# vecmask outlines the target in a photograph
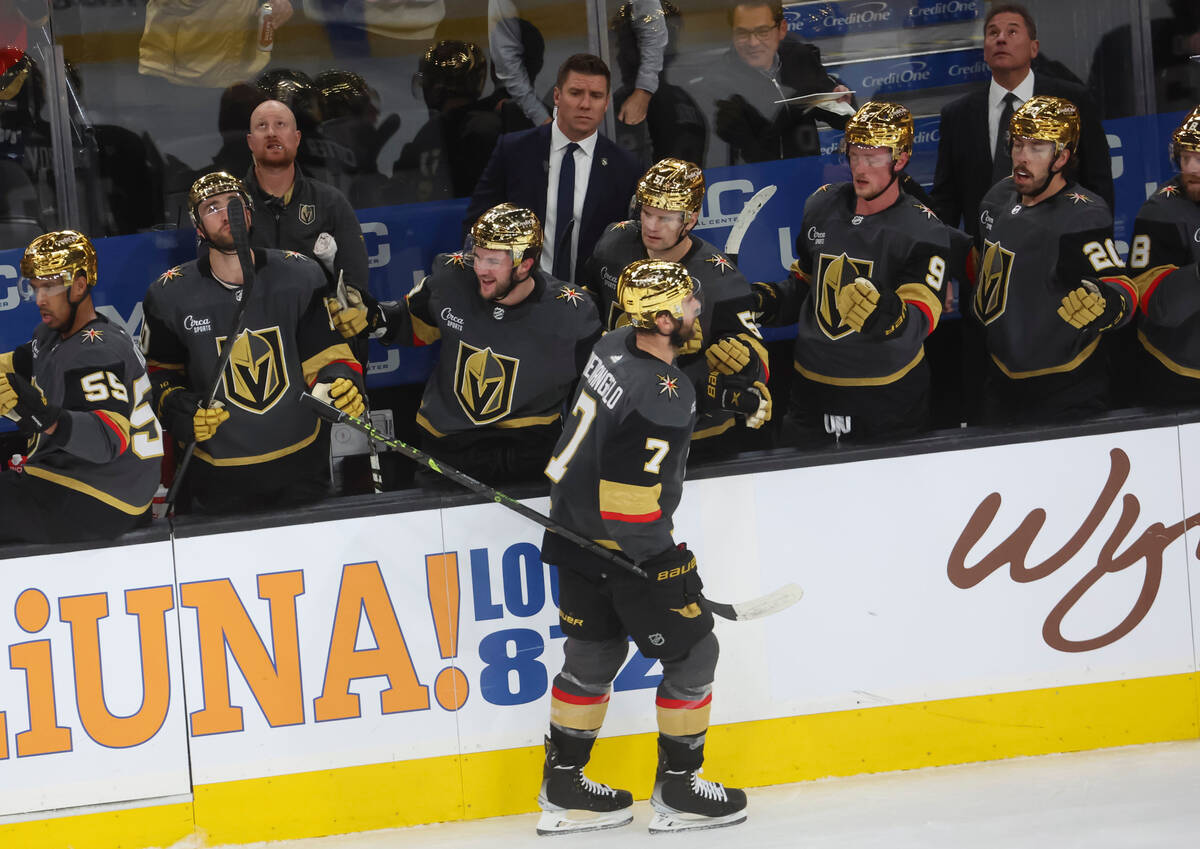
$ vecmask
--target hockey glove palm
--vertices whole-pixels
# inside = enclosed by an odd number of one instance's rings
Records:
[[[742,339],[734,336],[720,338],[705,349],[706,361],[710,370],[715,370],[725,375],[732,375],[745,372],[756,374],[759,367],[760,359],[756,351]]]
[[[892,291],[880,292],[871,281],[863,277],[857,277],[853,282],[841,287],[837,295],[837,306],[843,322],[859,333],[869,336],[890,336],[903,324],[907,311],[906,304]]]
[[[33,385],[23,377],[13,372],[0,375],[0,409],[4,409],[4,414],[17,421],[19,430],[27,436],[45,431],[57,423],[62,413],[61,408],[47,401],[41,389]]]
[[[696,556],[682,543],[643,562],[640,567],[647,573],[651,586],[650,592],[655,601],[664,608],[687,619],[694,619],[703,613],[700,604],[703,583],[698,573]]]
[[[356,418],[361,417],[365,411],[365,399],[356,384],[348,378],[338,378],[330,382],[322,382],[315,385],[312,392],[313,396]]]
[[[200,406],[195,412],[192,419],[194,438],[196,442],[203,442],[212,438],[215,434],[218,427],[231,416],[229,411],[225,409],[223,403],[219,401],[213,401],[211,406],[207,408]]]
[[[1092,280],[1082,279],[1081,285],[1066,295],[1063,299],[1057,313],[1066,322],[1076,329],[1082,329],[1094,324],[1102,332],[1109,329],[1121,321],[1124,314],[1124,303],[1120,297],[1106,298],[1099,287]]]
[[[325,299],[330,318],[334,327],[343,338],[350,339],[358,335],[368,327],[368,311],[359,292],[351,287],[346,287],[346,305],[339,304],[338,299],[330,297]]]

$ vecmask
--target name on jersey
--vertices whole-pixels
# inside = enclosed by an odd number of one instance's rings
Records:
[[[463,319],[454,314],[450,307],[444,307],[440,314],[441,318],[446,324],[450,328],[460,332],[463,330]]]
[[[183,322],[184,328],[196,334],[207,333],[212,333],[211,319],[207,317],[197,318],[189,314],[185,318]]]
[[[617,382],[615,377],[603,364],[601,360],[596,354],[592,352],[583,373],[583,377],[587,384],[596,394],[604,405],[611,410],[622,396],[624,390]]]

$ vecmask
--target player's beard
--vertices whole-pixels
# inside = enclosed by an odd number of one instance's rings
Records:
[[[1195,203],[1200,203],[1200,174],[1190,175],[1181,175],[1180,180],[1180,184],[1189,200]]]
[[[515,286],[525,281],[529,276],[529,274],[518,278],[516,266],[510,272],[507,286],[502,289],[497,285],[495,293],[488,300],[493,303],[498,303],[508,296]]]
[[[899,169],[895,168],[894,160],[891,167],[891,177],[888,183],[880,190],[869,197],[861,196],[858,198],[864,202],[869,203],[874,201],[889,190],[897,181],[899,177]]]
[[[683,320],[675,319],[675,323],[669,338],[672,346],[677,349],[683,349],[695,336],[698,328],[696,319],[693,319],[689,327],[685,327]]]

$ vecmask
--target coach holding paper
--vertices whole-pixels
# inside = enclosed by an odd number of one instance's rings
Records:
[[[464,232],[487,210],[504,201],[533,211],[544,224],[545,239],[540,262],[541,270],[562,281],[571,282],[580,263],[589,256],[608,223],[628,218],[628,206],[642,170],[635,159],[597,131],[610,101],[610,71],[601,58],[588,54],[575,54],[561,65],[554,90],[555,121],[533,129],[501,136],[471,198],[464,221]]]
[[[1039,49],[1035,22],[1026,8],[1016,2],[992,5],[984,23],[984,58],[992,73],[992,81],[947,104],[941,111],[939,149],[932,195],[934,209],[945,224],[958,227],[961,217],[963,229],[973,236],[977,234],[979,206],[989,188],[1012,173],[1006,134],[1012,113],[1034,94],[1061,97],[1077,105],[1083,124],[1077,154],[1078,169],[1076,180],[1113,206],[1113,187],[1109,147],[1090,95],[1083,87],[1030,69]]]

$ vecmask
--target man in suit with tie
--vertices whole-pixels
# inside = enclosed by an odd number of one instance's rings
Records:
[[[610,71],[602,59],[587,53],[570,56],[559,69],[554,95],[555,120],[530,130],[501,136],[471,199],[464,221],[464,233],[483,212],[502,201],[533,210],[544,223],[545,239],[540,261],[542,271],[570,283],[608,224],[628,217],[629,203],[642,170],[635,159],[597,131],[610,102]]]
[[[1108,143],[1091,98],[1082,86],[1032,71],[1031,65],[1039,50],[1035,21],[1026,8],[1018,3],[993,4],[984,23],[984,58],[992,73],[992,81],[947,104],[941,111],[939,149],[932,195],[934,209],[945,224],[962,227],[974,237],[979,231],[979,205],[989,188],[1010,174],[1012,166],[1006,132],[1013,113],[1034,94],[1061,97],[1077,105],[1082,119],[1082,132],[1077,149],[1077,181],[1113,205],[1113,187]]]

